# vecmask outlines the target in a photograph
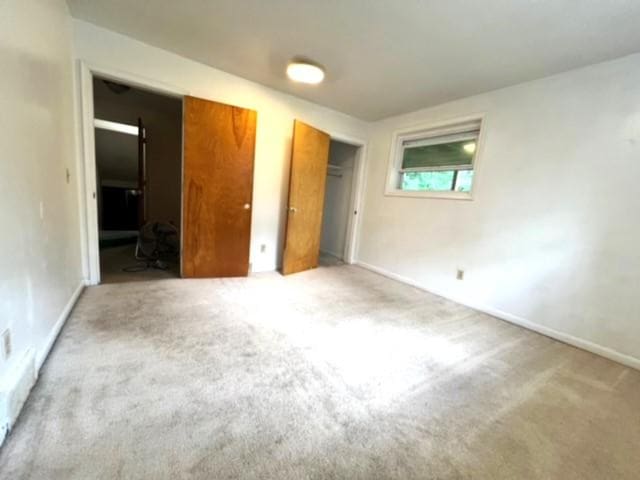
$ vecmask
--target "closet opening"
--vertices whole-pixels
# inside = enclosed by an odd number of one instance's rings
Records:
[[[350,245],[349,239],[357,213],[355,209],[356,201],[355,197],[356,165],[362,147],[331,139],[329,149],[329,156],[326,181],[320,247],[320,265],[328,266],[342,264],[348,258]]]

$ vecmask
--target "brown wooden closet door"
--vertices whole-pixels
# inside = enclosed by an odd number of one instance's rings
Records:
[[[192,97],[184,97],[183,232],[182,271],[183,277],[218,277],[247,276],[249,269],[249,262],[254,156],[256,129],[256,112],[245,109]]]
[[[330,136],[326,133],[296,120],[294,124],[293,144],[292,148],[287,222],[284,254],[282,271],[285,275],[306,270],[317,267],[319,255],[326,179],[329,153]]]

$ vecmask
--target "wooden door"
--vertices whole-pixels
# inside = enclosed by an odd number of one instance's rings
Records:
[[[241,108],[191,97],[184,98],[183,228],[182,273],[184,277],[216,277],[247,276],[249,269],[249,259],[254,156],[256,129],[256,112]]]
[[[328,134],[308,125],[296,120],[294,126],[289,189],[288,212],[282,274],[286,275],[317,267],[319,255],[326,179],[329,153],[330,138]]]

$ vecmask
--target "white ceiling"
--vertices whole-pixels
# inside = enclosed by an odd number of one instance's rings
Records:
[[[73,16],[223,70],[367,120],[378,119],[537,78],[640,51],[640,0],[253,0],[103,0],[68,0]],[[325,65],[328,79],[318,87],[293,84],[284,75],[286,64],[293,56],[304,56]]]

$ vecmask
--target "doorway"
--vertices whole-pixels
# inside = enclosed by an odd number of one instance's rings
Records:
[[[327,266],[342,264],[347,257],[348,232],[352,218],[356,212],[352,206],[354,202],[354,182],[356,178],[355,169],[360,147],[339,141],[331,138],[329,148],[329,156],[325,188],[321,238],[320,245],[320,265]]]
[[[84,175],[82,217],[86,226],[82,231],[83,269],[88,285],[117,281],[147,280],[155,278],[247,276],[250,269],[249,261],[254,163],[257,116],[256,111],[191,96],[189,92],[151,79],[80,62],[80,99],[82,108],[83,164]],[[97,130],[109,130],[137,137],[137,183],[131,174],[122,176],[122,182],[111,181],[98,171],[96,136],[103,135]],[[138,253],[141,238],[145,245],[157,246],[159,237],[162,245],[171,244],[172,253],[178,250],[171,268],[154,268],[161,265],[147,265],[148,259]],[[116,196],[120,200],[109,209],[109,215],[120,212],[128,221],[105,225],[118,230],[105,235],[102,183],[107,187],[120,189]],[[168,140],[171,135],[179,140],[168,145],[164,144],[161,153],[172,152],[171,158],[178,159],[158,174],[153,172],[154,156],[160,151],[151,147]],[[113,250],[115,259],[101,252],[100,238],[105,243],[123,243],[134,250],[134,263],[120,263],[124,257]],[[142,108],[155,108],[155,112],[115,108],[114,95],[144,97]],[[152,124],[162,116],[170,116],[175,123],[170,135],[158,135]],[[116,269],[117,278],[109,278],[107,263]],[[136,246],[133,246],[133,224],[138,224]],[[100,103],[101,95],[111,98],[109,102]],[[154,100],[162,99],[160,107],[154,105]]]
[[[93,82],[94,127],[100,268],[103,283],[174,278],[179,276],[181,206],[182,138],[182,99],[149,91],[111,80],[95,76]]]
[[[287,275],[315,268],[321,264],[322,239],[325,235],[325,251],[322,259],[334,264],[338,262],[354,263],[357,242],[358,212],[364,186],[365,142],[331,134],[296,119],[294,123],[289,181],[289,187],[282,267],[282,274]],[[330,176],[342,181],[333,183],[329,188],[330,201],[325,222],[325,203],[327,192],[327,181]]]

